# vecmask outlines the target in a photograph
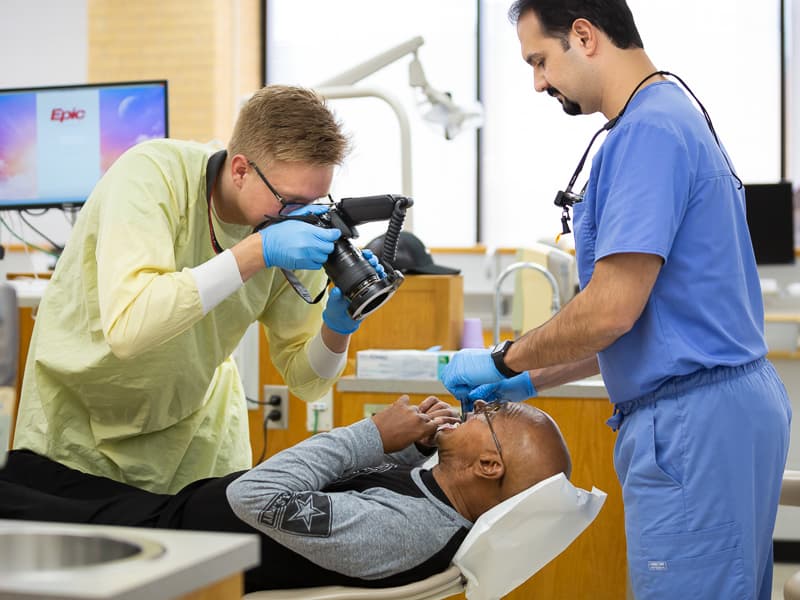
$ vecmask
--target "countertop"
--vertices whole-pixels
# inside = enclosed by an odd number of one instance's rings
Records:
[[[214,583],[243,571],[259,563],[260,548],[257,535],[89,525],[0,520],[0,533],[29,531],[41,533],[83,535],[103,535],[120,539],[142,539],[156,542],[165,548],[163,554],[153,559],[128,559],[99,565],[61,570],[29,571],[17,574],[4,574],[0,579],[0,600],[71,599],[156,600],[174,598]]]
[[[352,392],[448,395],[449,393],[439,380],[412,380],[360,378],[353,376],[344,376],[337,382],[337,390],[341,392]],[[608,399],[608,394],[601,378],[593,377],[542,391],[539,396],[543,398],[585,398]]]
[[[45,278],[22,278],[18,279],[7,280],[5,281],[15,289],[17,297],[18,306],[23,307],[37,307],[49,280]]]

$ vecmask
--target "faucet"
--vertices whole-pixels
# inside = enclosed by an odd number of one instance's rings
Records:
[[[508,266],[498,277],[495,284],[494,331],[493,336],[494,344],[499,343],[500,329],[501,294],[500,289],[502,284],[506,277],[517,270],[526,269],[531,269],[540,273],[546,278],[552,289],[552,295],[551,308],[552,314],[556,314],[560,309],[560,296],[556,279],[544,266],[531,262],[515,262]]]

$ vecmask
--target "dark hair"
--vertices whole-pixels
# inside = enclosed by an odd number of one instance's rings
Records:
[[[621,49],[644,48],[632,14],[625,0],[515,0],[508,13],[509,18],[515,25],[524,13],[531,11],[535,13],[546,35],[566,40],[567,35],[576,19],[584,18],[603,31],[616,46]]]

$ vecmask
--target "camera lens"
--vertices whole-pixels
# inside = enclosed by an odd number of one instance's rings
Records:
[[[365,317],[372,312],[376,310],[392,297],[399,286],[402,279],[389,281],[388,277],[387,279],[379,279],[362,286],[349,295],[350,307],[348,311],[352,317],[356,319]]]
[[[349,240],[340,238],[334,245],[334,249],[323,266],[333,282],[349,300],[348,312],[352,318],[357,319],[365,317],[386,302],[394,293],[402,281],[402,277],[386,278],[381,279],[371,264],[363,256],[360,251],[353,247]]]

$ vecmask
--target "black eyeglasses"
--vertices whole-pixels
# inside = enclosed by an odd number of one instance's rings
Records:
[[[493,401],[481,405],[475,408],[473,412],[474,415],[483,414],[489,427],[493,440],[501,460],[503,460],[501,446],[498,439],[492,424],[492,415],[502,409],[504,405],[504,403]]]
[[[259,168],[253,161],[248,160],[248,164],[252,167],[264,183],[282,206],[278,214],[282,216],[288,215],[294,211],[310,204],[318,203],[319,200],[326,199],[332,204],[333,200],[329,193],[325,198],[321,198],[309,203],[297,202],[288,202],[283,197],[271,184]]]

